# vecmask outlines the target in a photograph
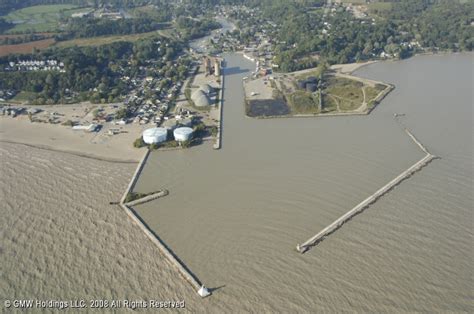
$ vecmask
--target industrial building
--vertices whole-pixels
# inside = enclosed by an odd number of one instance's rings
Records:
[[[191,96],[191,98],[195,105],[195,106],[200,107],[205,107],[211,105],[211,101],[209,97],[205,92],[200,89],[197,89]]]
[[[217,59],[215,59],[214,64],[214,74],[217,78],[218,77],[221,75],[221,64],[219,60]]]
[[[214,58],[206,56],[203,59],[204,68],[206,76],[214,74],[214,76],[219,77],[221,74],[221,62],[218,58]]]
[[[201,90],[207,94],[209,96],[211,96],[215,91],[215,89],[208,84],[204,84],[200,86],[200,90]]]
[[[208,84],[204,84],[200,86],[201,87],[192,93],[191,97],[192,101],[194,102],[195,106],[199,107],[203,107],[212,105],[214,102],[216,94],[216,90]]]
[[[176,128],[173,133],[175,140],[179,142],[188,141],[192,138],[193,132],[194,132],[192,128],[188,127],[178,127],[180,128]]]
[[[150,128],[145,130],[143,133],[142,138],[143,136],[143,141],[147,144],[154,144],[164,142],[167,140],[167,136],[168,132],[166,128],[156,127],[154,128]]]
[[[298,88],[301,89],[305,89],[309,92],[315,92],[317,89],[318,83],[318,79],[315,77],[311,76],[303,80],[299,80],[297,83]]]

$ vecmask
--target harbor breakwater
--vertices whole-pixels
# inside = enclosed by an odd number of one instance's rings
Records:
[[[174,253],[172,251],[146,223],[131,206],[136,205],[167,195],[168,191],[164,190],[134,201],[125,204],[125,200],[127,196],[133,189],[151,151],[147,150],[136,169],[132,178],[120,201],[119,205],[127,214],[140,228],[151,241],[157,246],[160,251],[183,277],[201,297],[205,297],[211,294],[208,290]]]
[[[219,120],[217,126],[217,133],[216,140],[213,146],[214,149],[219,149],[221,148],[222,136],[222,127],[223,111],[223,107],[224,99],[223,99],[225,84],[225,75],[221,74],[221,88],[219,92]]]
[[[431,154],[421,142],[406,128],[403,129],[406,133],[413,141],[426,155],[410,167],[401,173],[396,177],[360,203],[315,235],[301,244],[297,244],[296,248],[299,253],[304,253],[312,247],[316,245],[338,229],[345,223],[377,201],[381,197],[403,181],[408,178],[438,157]],[[397,122],[399,122],[397,118]]]
[[[131,201],[125,204],[125,205],[133,207],[134,206],[142,204],[168,195],[170,191],[166,190],[162,190],[160,191],[147,196]]]

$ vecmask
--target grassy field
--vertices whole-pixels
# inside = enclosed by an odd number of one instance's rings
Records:
[[[324,73],[324,68],[320,67],[318,67],[313,70],[309,71],[307,71],[304,73],[297,76],[296,77],[297,80],[303,80],[309,77],[314,77],[319,78],[322,73],[323,71]]]
[[[378,13],[391,10],[392,6],[392,3],[388,2],[375,2],[377,3],[372,3],[368,4],[369,12],[372,13]]]
[[[53,44],[54,44],[55,40],[52,38],[47,38],[49,39],[40,40],[21,44],[11,45],[0,45],[0,57],[5,56],[9,54],[20,53],[25,54],[32,53],[33,49],[35,48],[40,50],[45,49]]]
[[[293,114],[315,114],[319,113],[318,104],[319,106],[319,97],[312,94],[308,92],[298,90],[292,94],[287,97],[290,106]]]
[[[386,89],[386,86],[381,84],[376,84],[375,87],[371,88],[373,87],[366,88],[368,87],[365,88],[366,97],[367,101],[374,99],[379,93],[385,89]]]
[[[324,94],[323,93],[322,99],[323,107],[323,111],[322,113],[334,112],[337,111],[337,104],[334,98],[328,95]]]
[[[8,21],[16,24],[14,28],[10,29],[8,33],[25,32],[31,30],[35,32],[53,32],[59,30],[59,20],[62,15],[69,16],[75,12],[86,9],[79,9],[74,5],[60,4],[62,5],[43,5],[33,6],[14,11],[3,17]]]
[[[335,77],[331,77],[326,81],[327,85],[324,91],[328,94],[334,95],[338,97],[350,100],[360,105],[364,99],[363,95],[362,88],[364,84],[358,81],[348,79],[344,78]]]
[[[292,114],[302,114],[337,113],[364,112],[373,107],[375,103],[374,100],[387,86],[383,84],[364,83],[358,80],[326,74],[323,79],[322,87],[322,112],[319,111],[319,97],[318,93],[312,93],[299,89],[289,91],[289,90],[282,89]],[[313,70],[298,74],[293,78],[295,82],[310,76],[316,76],[320,74]],[[363,107],[364,103],[368,106]]]
[[[0,102],[1,105],[2,103],[9,104],[20,104],[26,101],[34,99],[38,96],[36,95],[38,94],[31,92],[20,91],[15,97],[4,102]]]

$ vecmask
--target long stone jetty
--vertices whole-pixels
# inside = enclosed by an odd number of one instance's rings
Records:
[[[137,168],[126,190],[123,195],[119,204],[120,206],[127,214],[140,228],[151,241],[157,246],[160,251],[183,277],[196,291],[201,297],[208,297],[211,293],[184,264],[171,250],[146,224],[130,205],[132,204],[137,205],[137,202],[141,203],[169,194],[166,190],[156,193],[129,203],[125,203],[126,196],[132,191],[148,157],[150,152],[151,151],[147,150]]]
[[[420,170],[434,159],[438,157],[431,154],[416,138],[407,128],[404,129],[407,134],[420,148],[426,155],[421,159],[396,177],[353,208],[345,214],[336,220],[317,234],[301,244],[297,244],[297,251],[303,253],[320,242],[327,236],[339,229],[342,225],[353,217],[366,209],[370,205],[374,203],[382,196],[404,180],[408,178],[416,172]]]
[[[222,129],[223,109],[223,105],[224,101],[223,97],[224,93],[224,83],[225,77],[222,73],[221,78],[221,88],[219,92],[219,119],[217,127],[217,133],[216,140],[213,146],[214,149],[219,149],[221,148],[222,134]]]

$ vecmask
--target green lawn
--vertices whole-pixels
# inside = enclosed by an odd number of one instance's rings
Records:
[[[15,23],[15,27],[9,30],[9,33],[24,32],[31,30],[35,32],[53,32],[59,30],[59,20],[61,16],[69,16],[74,13],[83,10],[87,10],[86,8],[78,10],[76,5],[60,4],[62,5],[43,5],[33,6],[14,11],[4,17],[7,21]]]

